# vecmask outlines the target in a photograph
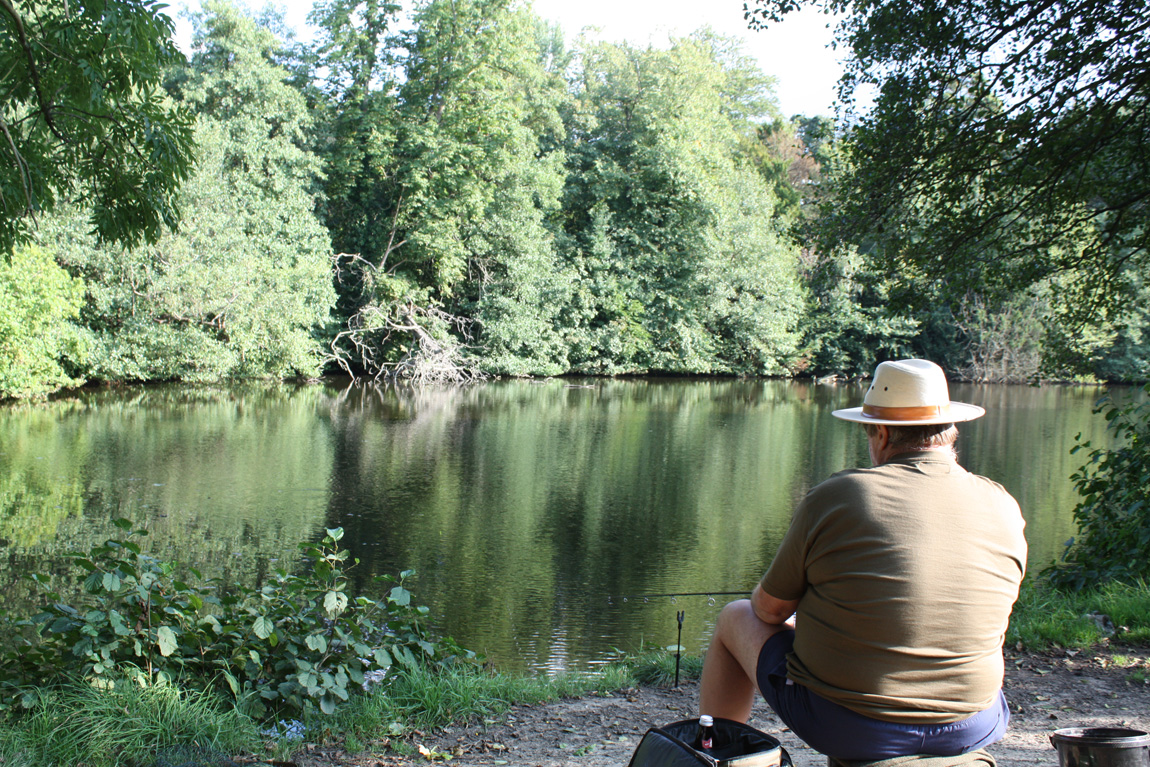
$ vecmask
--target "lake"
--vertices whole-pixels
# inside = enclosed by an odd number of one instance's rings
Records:
[[[691,653],[704,649],[725,592],[748,592],[768,564],[797,500],[814,484],[841,468],[869,464],[863,428],[833,419],[831,410],[861,404],[864,384],[817,385],[811,382],[653,379],[495,381],[466,388],[410,390],[370,387],[336,379],[308,385],[154,386],[86,391],[58,401],[0,409],[0,606],[24,610],[37,596],[23,572],[68,573],[61,555],[111,535],[110,517],[125,517],[150,530],[151,549],[213,575],[254,582],[296,562],[296,544],[339,525],[360,565],[353,571],[359,588],[371,589],[371,574],[416,570],[410,587],[441,629],[506,669],[552,671],[593,668],[619,650],[676,643],[677,611],[684,611],[683,643]],[[1057,557],[1073,531],[1074,490],[1069,477],[1084,459],[1070,454],[1077,433],[1098,444],[1107,438],[1102,419],[1091,414],[1097,387],[952,386],[952,398],[985,406],[988,416],[961,426],[960,461],[969,469],[999,481],[1019,500],[1026,518],[1032,571]]]

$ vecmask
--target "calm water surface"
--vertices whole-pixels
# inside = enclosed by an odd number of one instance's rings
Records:
[[[0,410],[0,607],[24,608],[36,594],[19,574],[34,571],[68,573],[59,555],[110,535],[109,518],[122,515],[150,528],[152,548],[217,576],[255,581],[277,567],[293,566],[296,542],[322,535],[323,528],[341,526],[360,565],[354,572],[365,589],[372,574],[415,569],[413,590],[442,630],[506,668],[555,670],[601,664],[614,649],[676,642],[676,611],[684,610],[683,643],[691,652],[703,648],[725,596],[657,597],[665,593],[749,591],[768,563],[788,523],[793,506],[809,487],[843,467],[868,464],[863,429],[835,420],[830,411],[861,403],[863,388],[775,381],[553,380],[496,382],[464,389],[400,392],[332,381],[309,386],[152,387],[85,393],[64,401]],[[1034,569],[1057,557],[1073,531],[1071,474],[1083,460],[1069,454],[1076,436],[1104,441],[1103,422],[1090,413],[1098,388],[952,386],[952,397],[986,406],[989,416],[963,427],[959,452],[966,467],[1001,482],[1023,506]]]

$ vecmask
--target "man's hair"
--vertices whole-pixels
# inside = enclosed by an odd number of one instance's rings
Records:
[[[890,433],[890,444],[892,448],[909,450],[922,449],[952,449],[958,436],[958,429],[954,423],[941,424],[902,426],[888,426]],[[869,436],[873,436],[875,424],[865,424],[866,431]]]

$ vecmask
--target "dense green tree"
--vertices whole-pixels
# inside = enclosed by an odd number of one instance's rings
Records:
[[[86,372],[88,377],[115,380],[209,380],[224,377],[280,377],[318,374],[321,364],[319,333],[327,322],[332,301],[329,240],[314,211],[318,160],[301,148],[309,117],[302,97],[284,82],[286,73],[268,60],[280,41],[226,3],[209,3],[197,30],[191,70],[175,74],[171,86],[178,98],[197,112],[198,169],[180,193],[186,224],[180,233],[166,235],[153,245],[122,250],[101,246],[70,219],[46,222],[44,235],[64,265],[85,279],[89,292],[82,318],[93,334]]]
[[[847,244],[822,250],[816,234],[822,222],[819,216],[835,191],[833,183],[844,160],[833,122],[829,118],[797,116],[788,121],[777,118],[759,125],[752,136],[744,142],[744,153],[778,196],[777,216],[801,245],[800,272],[806,291],[807,303],[801,319],[801,355],[793,367],[794,371],[821,377],[831,375],[850,378],[868,375],[882,360],[907,356],[920,339],[923,322],[891,306],[890,295],[891,280],[857,247]],[[946,364],[950,357],[930,356]]]
[[[426,1],[415,9],[411,34],[403,41],[402,78],[394,96],[384,92],[375,71],[382,24],[372,30],[368,13],[327,12],[320,21],[327,24],[325,53],[346,60],[337,71],[348,73],[331,84],[336,119],[355,146],[346,150],[333,141],[329,150],[329,210],[339,248],[346,250],[345,301],[351,316],[336,345],[345,367],[379,374],[428,377],[473,375],[478,362],[461,347],[467,341],[487,351],[487,366],[497,372],[560,372],[563,347],[551,318],[562,301],[565,280],[558,273],[546,219],[554,213],[562,178],[562,158],[553,156],[563,131],[556,107],[563,96],[562,81],[545,68],[537,21],[528,11],[510,9],[507,0],[469,0],[465,2]]]
[[[741,158],[745,138],[768,109],[769,81],[754,75],[719,37],[704,33],[674,42],[667,51],[608,44],[593,45],[583,53],[579,112],[572,136],[570,174],[565,204],[568,258],[580,274],[579,288],[565,322],[570,333],[572,367],[587,372],[784,373],[795,355],[795,326],[802,299],[796,275],[797,250],[782,233],[774,214],[779,203],[765,180]]]
[[[1114,338],[1094,365],[1095,375],[1105,381],[1150,381],[1150,283],[1145,272],[1138,272],[1129,276],[1135,297],[1128,309],[1116,318],[1113,324]]]
[[[78,383],[66,370],[81,359],[84,347],[83,334],[71,321],[78,315],[83,294],[83,284],[70,276],[57,265],[49,253],[35,246],[20,246],[7,258],[0,258],[0,398],[27,397],[45,394],[59,387]]]
[[[158,87],[165,67],[183,59],[171,40],[173,25],[156,0],[0,0],[0,171],[0,254],[10,253],[14,243],[27,237],[29,220],[57,204],[79,198],[89,203],[90,223],[102,238],[130,245],[143,240],[154,242],[164,228],[177,223],[176,191],[191,170],[192,126],[188,113],[166,101]]]
[[[797,129],[797,121],[776,120],[759,125],[752,137],[748,139],[744,150],[752,163],[770,184],[779,201],[775,213],[788,221],[798,220],[808,190],[816,182],[820,173],[818,161],[808,149]]]
[[[318,150],[324,160],[326,204],[324,216],[337,252],[347,254],[345,262],[360,257],[373,264],[385,260],[392,228],[391,205],[396,195],[394,153],[396,118],[394,55],[397,3],[374,0],[324,0],[316,4],[308,20],[319,28],[319,44],[314,58],[312,75],[322,75],[318,85],[322,97],[316,101],[324,120],[318,127]]]
[[[908,357],[921,325],[914,318],[890,312],[887,279],[872,268],[868,260],[853,247],[845,246],[825,255],[808,251],[806,260],[810,263],[804,274],[809,291],[809,303],[803,321],[804,370],[817,376],[833,375],[850,378],[868,376],[881,361]]]

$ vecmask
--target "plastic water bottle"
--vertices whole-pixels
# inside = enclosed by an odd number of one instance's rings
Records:
[[[698,744],[697,750],[704,752],[708,752],[713,748],[714,728],[713,716],[703,714],[699,718],[699,732],[697,740]]]

